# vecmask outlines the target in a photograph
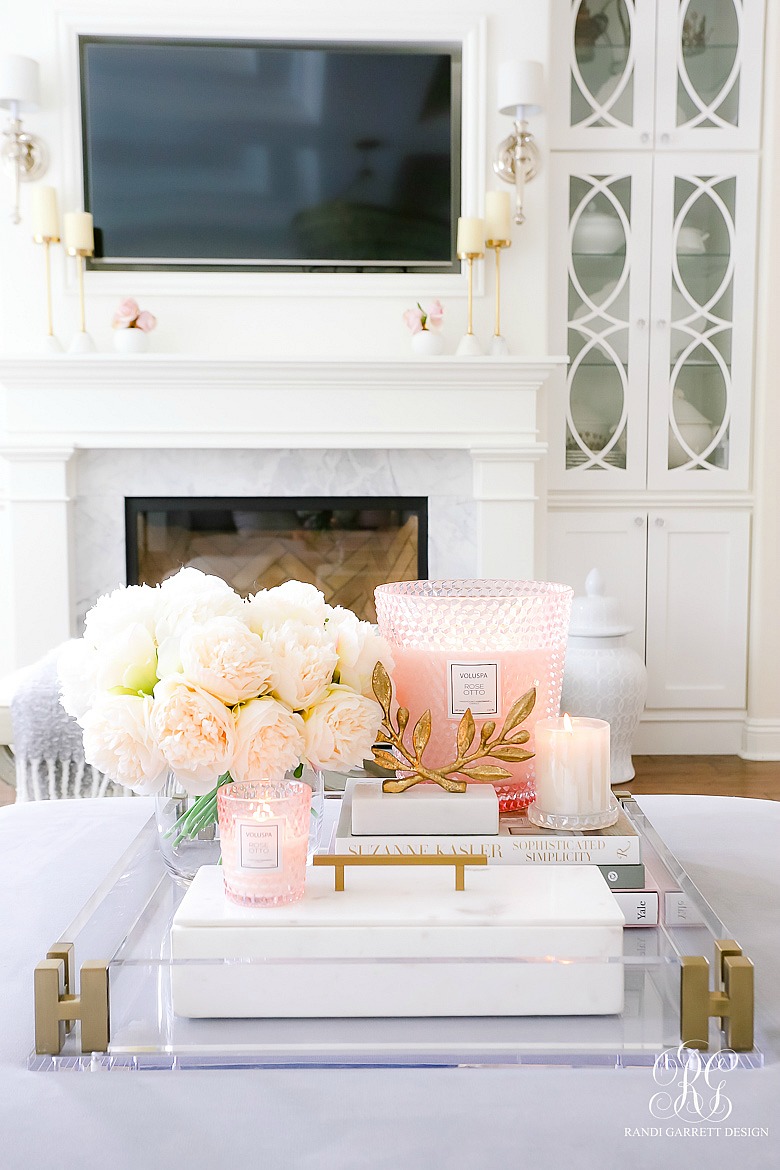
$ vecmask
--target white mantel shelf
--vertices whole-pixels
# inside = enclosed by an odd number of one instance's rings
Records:
[[[567,361],[561,357],[451,358],[364,361],[335,359],[273,360],[221,359],[148,354],[129,357],[97,354],[84,357],[0,358],[0,385],[5,386],[4,424],[0,429],[0,442],[5,449],[20,447],[152,447],[285,448],[290,447],[469,448],[523,448],[536,445],[536,393],[551,371]]]
[[[347,450],[467,450],[472,462],[472,495],[476,505],[477,577],[533,578],[537,500],[536,470],[547,449],[537,436],[537,396],[548,375],[567,360],[559,357],[455,358],[361,361],[346,359],[256,360],[149,354],[131,357],[97,354],[83,357],[0,358],[0,560],[9,570],[5,576],[7,603],[0,611],[0,642],[12,647],[4,670],[26,665],[75,632],[73,506],[78,496],[79,452],[92,449]]]

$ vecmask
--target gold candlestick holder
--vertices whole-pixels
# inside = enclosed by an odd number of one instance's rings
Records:
[[[505,338],[501,334],[500,320],[501,284],[500,267],[501,249],[511,247],[512,239],[486,239],[486,247],[495,252],[495,324],[493,337],[491,342],[490,353],[494,356],[506,356],[509,352],[509,348]]]
[[[475,260],[484,259],[484,252],[458,252],[459,259],[467,261],[468,288],[467,333],[461,338],[456,351],[457,356],[479,356],[483,354],[482,347],[473,332],[473,265]]]
[[[85,259],[93,255],[93,248],[78,248],[67,246],[68,255],[75,257],[77,262],[77,270],[79,301],[79,317],[80,325],[79,332],[74,335],[69,347],[69,353],[86,353],[95,351],[95,344],[91,336],[86,330],[85,317],[84,276]]]
[[[34,235],[33,239],[36,244],[43,245],[45,262],[46,315],[47,323],[47,330],[44,347],[47,351],[55,353],[63,351],[63,347],[54,332],[52,303],[50,246],[60,242],[60,237],[56,235]]]

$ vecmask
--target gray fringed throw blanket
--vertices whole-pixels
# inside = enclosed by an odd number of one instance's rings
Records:
[[[58,647],[30,668],[12,697],[11,704],[18,801],[98,797],[114,795],[131,796],[131,791],[117,784],[93,767],[85,763],[81,729],[75,719],[68,715],[60,704],[57,662],[62,648]]]

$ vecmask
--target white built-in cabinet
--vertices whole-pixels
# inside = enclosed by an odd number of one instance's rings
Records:
[[[550,83],[556,99],[551,105],[550,122],[555,149],[589,149],[674,151],[689,150],[757,150],[759,146],[764,23],[763,0],[606,0],[553,0]]]
[[[699,491],[748,489],[749,477],[757,187],[757,158],[752,155],[699,155],[593,154],[584,151],[555,153],[551,161],[551,345],[570,354],[565,393],[555,392],[551,401],[550,486],[557,489],[604,488]]]
[[[664,712],[733,711],[745,707],[750,516],[753,343],[763,22],[763,0],[607,0],[554,0],[551,55],[550,312],[552,351],[569,353],[569,368],[549,388],[547,574],[582,589],[587,571],[597,564],[634,624],[633,645],[646,658],[649,675],[648,705],[661,728]]]
[[[733,709],[745,706],[745,615],[747,611],[750,516],[748,509],[651,508],[551,511],[548,520],[548,572],[552,579],[580,583],[596,564],[609,583],[609,592],[620,597],[633,630],[627,641],[646,659],[648,670],[647,707],[671,711],[714,708]]]

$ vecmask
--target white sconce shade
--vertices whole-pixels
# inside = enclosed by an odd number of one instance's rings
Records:
[[[518,118],[518,108],[523,109],[523,117],[540,113],[544,106],[544,77],[543,66],[539,61],[506,61],[499,65],[497,92],[499,113]]]
[[[22,112],[38,110],[39,98],[39,67],[35,60],[21,55],[9,54],[0,56],[0,107],[9,108],[10,116],[0,138],[0,162],[13,179],[13,203],[11,219],[14,224],[19,224],[20,183],[36,180],[45,172],[48,161],[47,151],[41,140],[24,129],[20,116]]]
[[[31,58],[19,55],[0,56],[0,106],[10,108],[15,102],[19,111],[30,112],[38,109],[39,101],[39,67],[37,62]]]
[[[493,167],[497,176],[515,187],[515,223],[519,225],[525,221],[524,205],[524,187],[537,175],[540,159],[539,152],[527,122],[529,117],[542,111],[544,104],[544,77],[542,63],[535,61],[507,61],[499,65],[497,91],[499,113],[513,118],[515,122],[514,130],[499,145]]]

